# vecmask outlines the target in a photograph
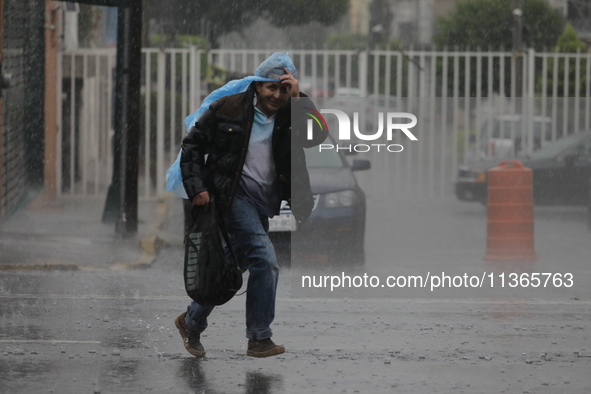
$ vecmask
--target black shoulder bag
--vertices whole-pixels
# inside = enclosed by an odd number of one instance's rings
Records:
[[[191,213],[193,217],[193,222],[189,228],[185,237],[184,281],[187,294],[197,303],[204,306],[219,306],[229,301],[242,286],[242,273],[236,262],[223,219],[219,219],[216,214],[214,199],[212,198],[210,203],[202,206],[193,206]],[[231,253],[232,259],[228,259],[224,251],[222,236]]]

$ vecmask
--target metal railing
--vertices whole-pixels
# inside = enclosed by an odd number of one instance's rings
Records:
[[[591,53],[537,53],[531,50],[518,57],[508,52],[404,51],[293,50],[289,52],[296,66],[301,88],[326,108],[335,103],[329,99],[343,92],[385,100],[386,106],[377,109],[388,111],[392,106],[417,115],[419,143],[405,145],[404,154],[387,155],[369,152],[361,154],[373,160],[369,194],[392,196],[397,199],[435,199],[451,197],[451,180],[460,164],[466,160],[485,158],[493,153],[487,148],[480,149],[491,136],[491,122],[499,115],[520,115],[523,123],[523,150],[529,153],[538,147],[534,134],[534,117],[543,117],[552,120],[544,125],[541,144],[590,127],[591,119]],[[195,49],[147,49],[143,50],[142,90],[143,108],[142,144],[140,148],[140,198],[154,198],[164,193],[165,171],[176,157],[185,130],[183,118],[195,110],[212,86],[229,78],[252,74],[260,62],[275,51],[269,50],[214,50],[207,52]],[[110,183],[112,172],[113,105],[115,50],[81,49],[60,54],[58,67],[59,99],[62,103],[58,128],[62,148],[56,164],[61,183],[57,188],[63,195],[104,195]],[[516,131],[514,126],[510,126],[513,138]]]

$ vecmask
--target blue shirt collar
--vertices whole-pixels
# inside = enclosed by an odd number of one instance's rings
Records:
[[[272,117],[268,117],[257,107],[256,106],[256,96],[254,100],[255,117],[255,121],[262,124],[274,122],[276,114],[276,113],[271,116]]]

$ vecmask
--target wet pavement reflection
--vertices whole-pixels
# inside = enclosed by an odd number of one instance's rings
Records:
[[[223,385],[227,387],[237,387],[232,392],[244,394],[267,394],[283,392],[283,376],[276,373],[268,373],[247,371],[244,375],[244,379],[242,383],[241,374],[233,373],[224,377],[223,372],[219,371],[208,378],[205,368],[209,359],[189,358],[179,360],[179,369],[177,375],[180,379],[186,381],[188,388],[194,392],[215,393],[225,393],[224,389],[216,388],[214,383],[210,384],[209,381],[218,382],[223,381]]]
[[[213,392],[211,388],[208,385],[206,377],[202,366],[203,360],[196,358],[188,358],[179,361],[179,369],[177,375],[179,379],[187,383],[188,388],[197,392]]]
[[[245,394],[268,394],[272,393],[281,392],[283,388],[283,380],[281,375],[273,374],[268,374],[257,372],[246,372],[246,387]]]
[[[591,299],[587,284],[590,246],[585,220],[567,209],[564,215],[543,209],[535,233],[547,241],[535,245],[540,258],[536,263],[485,262],[485,210],[478,206],[447,205],[427,207],[415,205],[384,213],[379,204],[368,207],[367,265],[355,268],[328,266],[315,270],[320,274],[415,275],[445,271],[448,275],[472,275],[571,271],[577,274],[575,287],[526,289],[516,288],[449,289],[445,292],[406,288],[391,292],[370,290],[358,297],[350,288],[337,297],[314,299],[304,292],[294,298],[296,267],[281,269],[274,337],[288,349],[285,354],[267,359],[253,359],[245,356],[247,341],[244,337],[244,296],[236,297],[213,314],[202,341],[208,353],[205,359],[194,359],[185,350],[172,320],[186,308],[188,300],[183,288],[181,243],[165,248],[154,265],[148,270],[108,271],[0,272],[0,393],[54,392],[59,393],[133,393],[137,392],[253,394],[266,393],[391,393],[460,392],[469,393],[591,393],[588,371],[591,366],[591,322],[588,318]],[[379,224],[382,219],[405,224],[386,228]]]

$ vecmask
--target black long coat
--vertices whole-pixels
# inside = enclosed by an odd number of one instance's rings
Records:
[[[253,82],[245,92],[224,97],[214,102],[202,115],[183,140],[180,165],[183,183],[188,196],[192,198],[199,193],[208,190],[217,200],[217,205],[226,221],[229,216],[230,209],[242,171],[249,143],[254,116],[254,107],[253,102],[255,87]],[[301,223],[308,217],[313,207],[313,201],[303,148],[318,145],[326,139],[329,130],[322,129],[313,121],[313,140],[307,140],[307,108],[314,108],[313,103],[301,92],[301,98],[291,99],[276,114],[272,140],[273,159],[275,163],[276,173],[280,183],[281,198],[288,201],[296,220]],[[296,109],[292,117],[292,100]]]

